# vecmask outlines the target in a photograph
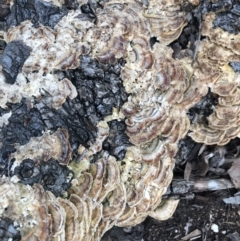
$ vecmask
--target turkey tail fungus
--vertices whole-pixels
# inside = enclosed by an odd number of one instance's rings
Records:
[[[214,1],[203,11],[200,43],[192,66],[195,34],[190,42],[182,41],[182,33],[186,34],[193,20],[189,16],[186,4],[192,9],[199,7],[199,1],[185,1],[181,0],[161,1],[150,0],[145,2],[135,0],[83,1],[37,0],[31,1],[13,0],[0,0],[0,194],[0,228],[2,240],[81,241],[99,241],[106,231],[114,226],[127,227],[139,224],[149,216],[159,220],[165,220],[172,216],[180,200],[161,199],[172,180],[175,161],[179,141],[188,135],[197,143],[224,145],[234,138],[240,136],[240,106],[239,91],[240,75],[231,67],[240,61],[240,33],[227,32],[221,26],[223,14],[212,12],[220,6]],[[191,108],[200,102],[208,93],[212,93],[216,101],[216,106],[203,123],[198,115],[194,120],[188,118]],[[191,51],[184,49],[189,44]]]

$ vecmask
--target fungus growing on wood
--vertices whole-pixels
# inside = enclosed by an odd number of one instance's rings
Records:
[[[236,47],[239,35],[230,35],[219,28],[213,29],[214,14],[208,13],[204,15],[202,35],[209,36],[209,40],[202,40],[193,67],[189,55],[177,60],[172,57],[173,52],[168,45],[178,38],[187,22],[187,15],[181,8],[182,0],[160,1],[149,0],[148,4],[144,5],[139,1],[108,1],[95,6],[84,1],[75,1],[78,7],[67,5],[71,10],[67,10],[62,1],[34,0],[33,12],[34,19],[28,16],[22,19],[14,26],[9,23],[15,12],[14,4],[10,16],[7,20],[11,27],[3,34],[7,44],[2,51],[0,75],[0,104],[1,108],[0,125],[1,156],[5,164],[3,174],[7,176],[10,170],[10,180],[1,179],[0,191],[3,197],[0,203],[0,218],[10,217],[18,226],[23,240],[39,239],[44,240],[91,240],[98,241],[108,229],[114,226],[125,227],[141,223],[148,215],[162,221],[169,218],[177,207],[178,200],[161,200],[172,179],[178,142],[191,130],[190,136],[197,142],[222,145],[239,135],[239,75],[232,70],[228,63],[239,61],[239,54]],[[205,123],[190,123],[186,112],[201,100],[210,90],[219,102]],[[20,52],[25,49],[24,58],[13,64],[17,70],[9,81],[3,71],[9,70],[4,59],[12,55],[11,46],[16,43]],[[50,18],[36,9],[38,3],[53,10],[54,20]],[[153,45],[149,42],[153,36],[159,41]],[[24,134],[13,128],[15,124]],[[199,1],[188,1],[197,5]],[[22,185],[29,184],[33,187]]]
[[[51,158],[58,160],[60,164],[65,165],[69,163],[71,156],[72,151],[71,148],[68,138],[68,132],[64,129],[58,129],[56,132],[51,135],[49,133],[45,133],[40,137],[35,137],[31,138],[29,142],[27,143],[28,144],[15,146],[16,150],[14,153],[12,153],[10,158],[14,158],[16,162],[16,163],[20,163],[22,159],[23,160],[29,158],[37,162],[40,160],[47,161]]]
[[[201,142],[210,145],[216,144],[221,145],[225,145],[232,139],[240,135],[239,120],[239,111],[240,107],[238,101],[239,83],[240,78],[239,73],[235,72],[229,65],[230,62],[239,61],[240,57],[238,50],[234,46],[238,43],[239,34],[230,34],[219,28],[213,28],[213,22],[215,18],[215,13],[209,13],[204,16],[203,29],[203,35],[208,36],[210,40],[203,40],[200,45],[199,52],[200,52],[197,57],[197,61],[201,69],[198,73],[200,78],[205,79],[205,85],[210,87],[211,91],[217,95],[218,103],[211,115],[207,117],[207,123],[195,123],[191,128],[192,131],[189,135],[197,142]],[[205,73],[210,73],[208,80],[202,75]],[[208,60],[208,67],[201,63]],[[219,37],[222,39],[218,41]]]

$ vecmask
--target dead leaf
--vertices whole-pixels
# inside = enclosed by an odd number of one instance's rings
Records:
[[[240,196],[233,196],[235,197],[231,197],[223,199],[223,201],[227,204],[240,204]]]
[[[231,241],[239,241],[240,239],[240,235],[236,232],[228,235],[227,234],[228,239],[229,237]]]
[[[208,171],[209,167],[209,158],[211,157],[210,153],[209,155],[205,154],[208,152],[203,152],[200,157],[199,160],[199,170],[197,174],[200,176],[205,176]]]
[[[239,189],[240,187],[240,159],[236,159],[233,163],[231,168],[228,170],[228,174],[229,174],[233,183],[235,187],[235,188]]]
[[[195,230],[182,238],[180,239],[183,240],[189,240],[190,239],[201,235],[201,231],[197,229]]]
[[[184,174],[184,179],[188,181],[189,181],[190,176],[192,171],[192,166],[191,162],[187,162],[185,167]]]
[[[234,187],[233,183],[229,180],[225,178],[222,178],[218,179],[207,179],[197,180],[195,183],[193,190],[193,192],[198,192],[209,191],[220,190],[232,188]]]

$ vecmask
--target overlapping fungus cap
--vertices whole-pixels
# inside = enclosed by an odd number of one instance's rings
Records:
[[[65,165],[69,163],[71,156],[72,151],[70,144],[68,140],[68,132],[64,129],[59,129],[51,135],[49,133],[45,133],[40,137],[35,137],[31,138],[27,144],[23,145],[15,145],[16,151],[11,154],[11,158],[15,159],[16,163],[21,163],[21,161],[28,158],[33,160],[37,163],[40,160],[47,161],[52,158],[58,160],[60,164]]]
[[[176,208],[178,200],[161,200],[172,179],[175,155],[178,141],[185,136],[191,126],[185,112],[206,95],[210,86],[212,92],[218,95],[219,103],[214,113],[208,117],[208,127],[201,124],[192,125],[192,138],[198,142],[223,144],[238,134],[238,118],[233,114],[239,111],[238,75],[227,67],[228,60],[239,61],[237,50],[230,49],[238,43],[238,37],[232,40],[226,39],[226,34],[218,29],[211,29],[212,14],[206,14],[202,32],[211,40],[203,40],[199,48],[199,52],[193,67],[189,58],[178,60],[172,58],[172,50],[167,45],[177,39],[187,23],[186,13],[180,10],[182,0],[160,1],[149,1],[148,6],[143,6],[140,1],[111,1],[102,3],[102,8],[95,9],[96,21],[83,16],[83,12],[78,9],[70,11],[51,28],[40,23],[35,29],[29,20],[23,21],[17,26],[9,29],[5,36],[9,46],[15,42],[24,46],[29,53],[18,66],[19,73],[11,78],[13,83],[7,83],[5,74],[7,67],[1,62],[0,82],[2,87],[0,106],[6,108],[7,102],[18,103],[24,97],[31,100],[32,96],[38,97],[36,108],[49,129],[54,129],[53,113],[57,113],[62,122],[70,121],[72,126],[77,128],[59,129],[51,132],[37,133],[37,137],[32,137],[28,143],[23,145],[15,145],[16,150],[9,157],[16,159],[12,168],[25,163],[35,167],[41,161],[51,162],[51,158],[57,159],[61,165],[69,165],[75,175],[65,199],[55,197],[51,192],[44,192],[39,184],[31,187],[4,181],[0,187],[3,198],[1,203],[1,217],[8,216],[19,224],[23,240],[30,240],[36,237],[42,240],[100,240],[104,233],[114,225],[122,227],[135,225],[143,221],[148,215],[160,220],[168,219]],[[126,154],[117,159],[106,150],[106,143],[111,134],[111,125],[107,122],[119,120],[126,123],[126,134],[129,138],[126,145]],[[113,66],[121,70],[122,81],[128,95],[124,94],[114,107],[112,95],[123,92],[118,79],[115,85],[110,85],[117,77],[110,71],[107,78],[105,69],[117,62],[121,57],[126,61],[124,67]],[[75,131],[82,139],[75,149],[78,155],[78,162],[69,162],[72,156],[72,150],[68,135]],[[84,92],[92,92],[83,85],[90,84],[94,82],[99,87],[97,92],[84,96]],[[81,125],[77,126],[79,119],[83,119],[83,123],[87,123],[86,131],[79,132]],[[41,98],[39,89],[42,85],[49,96]],[[6,126],[10,113],[6,116],[1,116],[0,123]],[[101,63],[89,59],[78,55],[89,54]],[[155,37],[160,41],[151,46],[150,37]],[[62,6],[62,1],[46,1],[57,6]],[[227,41],[217,46],[218,37],[223,37]],[[103,98],[110,95],[105,89],[114,89],[109,98]],[[110,112],[113,107],[118,108],[117,113]],[[90,100],[97,94],[99,100]],[[223,129],[223,125],[232,125],[227,129]],[[50,106],[55,108],[54,112],[49,111]],[[197,5],[199,1],[188,1]],[[80,5],[87,1],[78,1]],[[81,59],[84,66],[79,66]],[[231,100],[235,100],[233,108]],[[92,84],[91,88],[98,87]],[[25,202],[19,197],[24,197]],[[102,88],[106,84],[107,88]]]
[[[33,98],[33,96],[41,100],[41,95],[44,93],[48,93],[49,97],[47,101],[49,105],[56,109],[59,109],[65,101],[68,96],[71,100],[77,96],[77,92],[75,87],[66,77],[60,81],[57,75],[50,74],[46,74],[44,77],[42,73],[30,73],[25,77],[21,72],[17,77],[16,82],[12,85],[5,83],[5,78],[2,72],[0,72],[0,81],[3,91],[0,95],[1,95],[0,105],[2,108],[6,108],[6,102],[15,103],[19,103],[23,97],[31,101]]]
[[[0,190],[1,196],[0,208],[1,212],[1,217],[7,217],[15,221],[15,226],[21,227],[20,232],[23,240],[30,240],[34,238],[37,238],[41,240],[48,240],[52,233],[51,227],[52,225],[52,220],[50,215],[48,214],[47,207],[44,196],[44,192],[41,186],[36,186],[33,188],[26,186],[22,184],[15,185],[8,181],[1,180]]]
[[[152,214],[161,201],[161,196],[166,190],[172,177],[171,171],[174,165],[171,158],[164,157],[153,165],[134,161],[139,154],[133,154],[134,150],[129,150],[123,160],[120,168],[115,159],[106,153],[93,164],[89,164],[87,160],[78,167],[74,165],[73,169],[76,173],[70,193],[83,198],[83,200],[93,200],[98,208],[102,208],[102,212],[98,211],[99,215],[97,219],[101,222],[109,222],[113,225],[122,226],[131,226],[145,219],[150,213]],[[166,211],[170,216],[173,211],[173,208],[169,207]]]
[[[229,66],[229,62],[239,62],[240,56],[236,47],[239,40],[239,34],[234,35],[226,32],[220,28],[212,28],[215,17],[215,13],[209,13],[204,16],[203,29],[203,35],[208,36],[210,40],[203,40],[200,45],[197,61],[201,70],[196,72],[197,75],[200,80],[204,80],[206,86],[210,87],[211,91],[217,95],[218,103],[211,115],[207,117],[207,123],[197,123],[192,125],[191,129],[193,132],[189,134],[196,142],[202,142],[211,145],[216,144],[221,145],[225,145],[232,139],[240,135],[239,122],[239,110],[240,108],[238,98],[240,75]]]
[[[128,41],[131,41],[135,36],[135,32],[137,29],[137,33],[145,35],[150,37],[148,23],[142,16],[142,7],[138,2],[132,1],[127,2],[123,1],[123,3],[114,1],[110,1],[105,3],[103,9],[97,9],[97,14],[98,18],[97,25],[88,31],[87,35],[85,39],[90,42],[93,48],[92,51],[93,57],[96,57],[100,62],[113,64],[120,58],[125,56],[127,48]]]
[[[151,37],[156,37],[159,42],[165,45],[169,45],[171,43],[179,37],[183,29],[187,24],[187,17],[185,12],[181,10],[181,5],[185,4],[198,5],[200,0],[191,0],[187,1],[179,0],[172,0],[168,1],[164,0],[156,1],[158,0],[149,0],[146,10],[144,11],[144,15],[148,20],[150,24],[151,32]]]
[[[211,12],[209,13],[204,15],[204,20],[203,24],[202,35],[207,36],[210,38],[211,42],[216,43],[214,44],[220,45],[232,50],[232,52],[239,55],[240,54],[239,43],[240,39],[240,35],[238,34],[232,34],[225,31],[219,27],[215,28],[213,28],[213,22],[215,18],[215,13]]]
[[[92,203],[90,202],[81,207],[81,199],[74,198],[74,194],[71,198],[72,203],[68,199],[56,198],[51,192],[44,192],[43,188],[39,185],[35,185],[32,187],[21,184],[15,185],[10,182],[1,180],[0,190],[2,198],[0,204],[1,216],[10,218],[14,220],[15,224],[20,230],[22,240],[29,240],[38,239],[43,241],[52,240],[73,240],[75,241],[84,240],[84,229],[91,219],[92,220],[91,212],[94,213],[94,208]],[[77,201],[74,199],[78,199],[76,205],[72,204]]]
[[[137,56],[144,56],[140,58],[131,59],[131,52],[122,71],[122,76],[126,90],[132,94],[122,108],[122,110],[127,119],[126,120],[127,127],[126,132],[132,143],[138,146],[150,142],[158,136],[160,135],[168,139],[169,142],[173,143],[177,143],[179,139],[186,134],[189,128],[189,121],[185,113],[185,106],[180,105],[181,101],[184,97],[184,93],[188,87],[185,81],[187,77],[185,70],[178,61],[171,58],[172,51],[160,44],[156,43],[152,51],[147,44],[139,45],[138,49],[134,49],[135,45],[132,46]],[[150,58],[151,60],[151,65],[147,64]],[[148,52],[144,55],[141,55],[142,52]],[[133,66],[137,66],[136,70]],[[148,92],[144,91],[148,88]]]
[[[151,36],[156,36],[159,41],[165,45],[169,44],[179,37],[181,33],[183,28],[187,25],[186,17],[185,13],[180,11],[180,6],[178,5],[174,6],[169,4],[172,4],[170,3],[165,5],[160,5],[154,1],[150,1],[150,3],[149,7],[145,10],[144,15],[148,20],[150,24],[151,34]]]
[[[41,25],[37,28],[34,28],[29,20],[22,22],[19,26],[10,28],[5,35],[5,39],[8,43],[8,47],[4,50],[2,59],[4,60],[4,55],[8,56],[16,61],[14,56],[14,52],[19,45],[30,50],[30,57],[26,56],[19,65],[19,70],[23,72],[13,77],[11,83],[9,83],[9,73],[7,76],[5,71],[12,72],[5,67],[5,62],[1,63],[2,67],[0,71],[0,79],[2,87],[5,90],[1,94],[1,99],[0,103],[3,109],[8,101],[12,103],[19,103],[23,97],[30,99],[33,95],[38,98],[42,95],[39,90],[43,85],[45,92],[50,94],[53,98],[49,100],[52,104],[53,108],[60,108],[68,96],[72,99],[77,95],[76,90],[72,83],[66,78],[59,82],[59,78],[55,75],[51,74],[53,70],[59,69],[63,70],[71,68],[75,68],[79,66],[79,55],[88,53],[90,49],[88,45],[81,41],[83,34],[80,30],[80,27],[84,33],[86,27],[88,26],[82,24],[82,21],[76,18],[81,12],[71,12],[55,26],[55,29]],[[9,49],[11,45],[13,50]],[[92,23],[88,22],[90,26]]]
[[[23,73],[27,74],[33,71],[44,71],[46,74],[55,69],[61,69],[76,68],[79,64],[79,55],[88,53],[89,47],[81,41],[83,33],[77,33],[75,25],[77,25],[75,18],[81,12],[77,13],[70,12],[67,17],[63,18],[55,27],[54,29],[41,25],[37,28],[32,28],[32,23],[28,20],[22,22],[19,26],[9,29],[7,33],[5,38],[8,43],[14,40],[20,40],[32,49],[30,56],[25,62],[23,66]],[[64,35],[62,34],[64,31]]]

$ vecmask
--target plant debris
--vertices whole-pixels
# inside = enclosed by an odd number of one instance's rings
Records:
[[[2,65],[2,69],[4,76],[5,74],[5,79],[6,83],[10,84],[14,84],[17,76],[22,69],[22,67],[25,61],[29,56],[31,51],[31,48],[30,48],[20,41],[13,41],[9,43],[8,43],[1,56],[0,57],[0,64]]]
[[[237,169],[240,151],[240,125],[239,73],[234,71],[240,62],[239,35],[237,31],[238,5],[234,0],[204,1],[193,0],[145,1],[102,1],[18,0],[10,1],[0,0],[0,9],[4,10],[0,15],[0,165],[0,217],[4,222],[1,230],[2,239],[26,239],[80,241],[90,240],[99,241],[102,237],[110,239],[178,240],[182,238],[192,240],[201,239],[205,241],[229,239],[239,225],[239,208],[230,202],[237,202],[236,190],[238,177],[230,167]],[[230,28],[226,31],[226,21]],[[14,235],[8,233],[10,227]],[[15,227],[20,233],[15,232]]]
[[[231,168],[228,171],[228,172],[230,176],[232,181],[237,189],[239,189],[240,187],[240,159],[238,159],[234,161]]]

